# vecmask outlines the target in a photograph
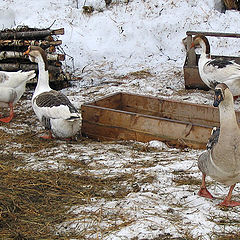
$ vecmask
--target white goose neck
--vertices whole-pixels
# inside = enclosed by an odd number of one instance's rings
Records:
[[[37,85],[35,90],[35,94],[36,93],[40,94],[39,93],[47,91],[50,91],[51,89],[49,85],[49,75],[48,70],[45,70],[45,64],[41,56],[37,58],[38,68],[39,72]]]

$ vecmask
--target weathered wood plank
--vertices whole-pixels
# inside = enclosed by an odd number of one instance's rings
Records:
[[[169,140],[169,141],[177,143],[181,142],[181,145],[191,146],[190,142],[195,143],[202,145],[206,144],[208,137],[209,139],[210,133],[212,128],[208,126],[204,126],[191,124],[186,122],[144,115],[125,112],[117,110],[113,110],[105,109],[97,107],[92,107],[88,106],[83,106],[82,111],[83,123],[82,132],[87,135],[92,132],[96,132],[96,125],[107,128],[101,133],[107,137],[112,135],[108,131],[109,128],[118,128],[123,129],[126,131],[134,132],[141,136],[141,140],[131,137],[132,140],[145,141],[143,136],[152,136],[150,140],[159,139],[165,141]],[[85,128],[86,124],[93,126]],[[119,139],[120,133],[116,137],[116,139]]]
[[[167,99],[163,99],[155,97],[123,93],[122,100],[122,110],[127,111],[144,114],[158,117],[162,117],[172,119],[193,122],[197,124],[207,125],[211,126],[218,125],[219,121],[219,116],[218,109],[211,106],[189,103],[180,101],[176,101]]]
[[[193,31],[187,31],[186,34],[188,36],[196,35],[198,34],[202,34],[206,36],[219,37],[229,37],[240,38],[240,34],[238,33],[227,33],[213,32],[209,32]]]
[[[111,94],[107,96],[100,98],[96,101],[90,103],[91,105],[95,105],[97,106],[109,108],[116,109],[120,109],[122,108],[121,104],[122,106],[122,93],[113,93],[115,94]]]

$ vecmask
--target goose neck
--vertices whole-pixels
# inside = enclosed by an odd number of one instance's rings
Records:
[[[219,106],[220,116],[220,127],[223,126],[228,126],[228,130],[230,128],[234,129],[238,129],[239,128],[238,125],[234,108],[234,105],[232,101],[232,104],[226,104],[225,102],[221,102]]]
[[[43,61],[42,59],[42,61],[38,61],[38,69],[39,71],[38,76],[38,80],[36,88],[36,91],[39,91],[41,89],[45,89],[46,91],[51,89],[49,85],[49,75],[48,71],[45,67],[45,65]]]

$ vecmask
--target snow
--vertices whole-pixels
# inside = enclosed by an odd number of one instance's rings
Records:
[[[115,0],[107,9],[103,0],[89,0],[83,1],[65,0],[34,1],[18,0],[1,0],[1,13],[8,11],[8,15],[0,14],[1,28],[7,28],[28,25],[29,27],[46,28],[53,24],[52,29],[64,27],[66,33],[59,38],[63,41],[62,48],[68,56],[64,66],[81,80],[73,82],[73,86],[63,91],[78,108],[84,103],[114,92],[124,91],[211,105],[212,99],[212,91],[206,92],[194,90],[185,92],[182,68],[184,64],[186,53],[182,40],[186,35],[186,31],[191,30],[223,32],[238,32],[240,12],[236,11],[220,12],[219,1],[209,0],[196,1],[190,0],[137,0],[126,2],[122,0]],[[34,153],[29,155],[20,152],[26,159],[26,166],[35,169],[42,169],[49,168],[56,169],[66,167],[66,163],[61,162],[61,156],[66,156],[83,161],[90,166],[97,166],[98,170],[94,170],[92,174],[110,176],[128,172],[133,174],[139,179],[149,176],[153,176],[154,180],[151,184],[135,183],[141,191],[130,193],[124,200],[109,201],[92,199],[88,206],[79,206],[72,210],[79,213],[79,220],[83,211],[97,212],[101,209],[106,214],[128,217],[129,224],[107,234],[102,235],[100,230],[96,233],[94,223],[89,219],[84,219],[85,223],[80,220],[64,223],[59,226],[59,232],[69,230],[73,228],[81,231],[88,228],[86,237],[110,240],[136,239],[172,238],[183,237],[187,234],[195,239],[210,239],[213,234],[225,234],[239,231],[238,224],[228,224],[220,225],[221,217],[225,217],[237,223],[239,207],[223,212],[216,204],[220,202],[229,190],[225,187],[211,180],[209,190],[215,195],[219,197],[215,200],[203,199],[196,195],[199,185],[183,184],[177,184],[180,179],[201,179],[201,175],[197,167],[196,160],[201,151],[189,149],[185,151],[170,148],[161,142],[153,141],[146,144],[130,142],[118,143],[99,143],[94,141],[88,145],[62,144],[56,148],[52,148],[49,154],[42,149],[42,158],[36,157]],[[239,56],[239,39],[209,38],[212,49],[212,54]],[[121,218],[112,223],[109,217],[108,221],[98,223],[101,228],[107,228],[123,222]],[[84,3],[96,10],[91,14],[83,14],[82,7]],[[31,108],[29,97],[19,107],[19,111],[23,111],[24,107]],[[141,77],[131,74],[143,70],[150,74]],[[238,198],[239,188],[235,189],[233,198]],[[34,131],[42,129],[36,124]],[[75,170],[76,174],[81,174],[81,170]],[[138,150],[146,147],[148,151]],[[50,157],[53,152],[56,158]],[[146,168],[147,163],[153,164]],[[11,130],[4,129],[11,134]],[[95,234],[91,235],[91,228]]]

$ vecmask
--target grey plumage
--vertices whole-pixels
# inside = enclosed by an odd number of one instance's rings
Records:
[[[65,95],[60,92],[53,90],[52,90],[48,92],[44,92],[38,95],[35,99],[36,103],[38,107],[57,107],[63,105],[68,107],[71,113],[77,113],[78,111],[69,100]]]
[[[238,202],[231,200],[232,194],[233,189],[237,182],[240,182],[240,131],[236,117],[235,113],[234,108],[233,96],[226,84],[222,83],[216,86],[214,93],[214,106],[219,108],[220,118],[220,128],[214,128],[207,144],[207,150],[200,155],[198,159],[198,165],[199,169],[202,173],[202,183],[198,195],[208,198],[214,198],[207,189],[205,180],[206,176],[210,176],[213,179],[219,182],[230,186],[229,192],[224,200],[220,205],[223,206],[239,206],[240,202]]]

